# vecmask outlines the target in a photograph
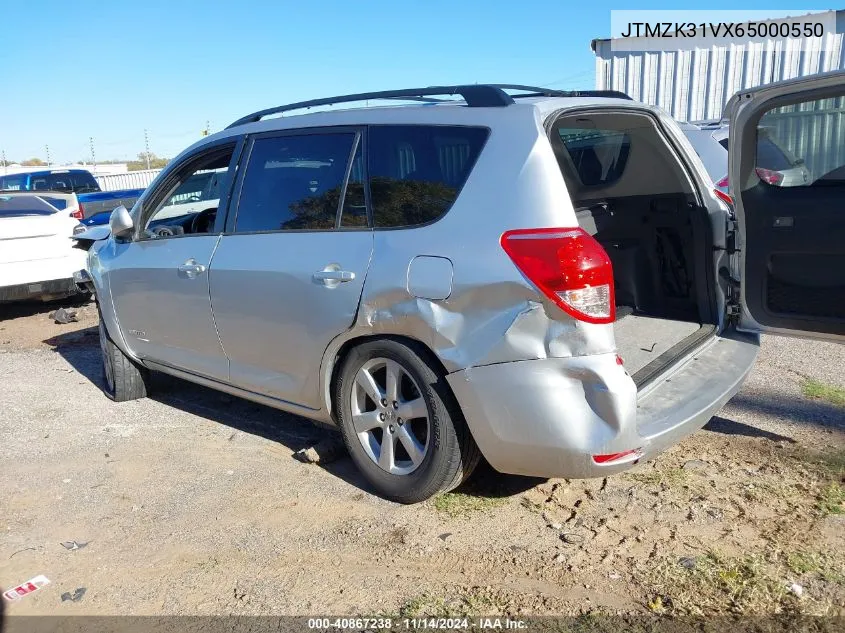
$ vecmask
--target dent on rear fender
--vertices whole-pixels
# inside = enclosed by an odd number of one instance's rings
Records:
[[[580,356],[609,352],[614,349],[612,325],[585,324],[567,316],[549,315],[548,311],[558,309],[537,300],[536,292],[522,284],[503,283],[462,292],[457,288],[448,300],[436,301],[412,296],[404,289],[363,298],[356,327],[370,332],[408,336],[424,343],[437,355],[449,372],[478,366],[523,360]]]
[[[325,353],[321,378],[323,396],[327,413],[332,411],[330,388],[332,372],[337,354],[343,344],[353,339],[377,335],[407,337],[424,343],[439,359],[448,373],[466,370],[462,376],[469,381],[473,367],[526,360],[575,357],[612,352],[615,348],[612,325],[585,324],[562,314],[549,315],[549,310],[559,310],[538,300],[536,290],[520,281],[468,287],[456,285],[447,300],[432,300],[412,296],[405,287],[393,287],[376,292],[371,284],[364,292],[354,326],[331,344]]]

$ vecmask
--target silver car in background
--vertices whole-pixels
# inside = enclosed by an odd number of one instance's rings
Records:
[[[721,121],[704,121],[680,124],[717,188],[726,197],[729,191],[728,164],[729,124]],[[764,128],[758,129],[756,174],[761,180],[773,186],[789,187],[802,186],[809,183],[810,173],[802,159],[794,157],[789,150],[779,144],[771,130]]]
[[[780,116],[783,105],[845,94],[841,74],[758,88],[732,107],[732,168],[737,215],[714,194],[707,172],[678,124],[658,109],[605,92],[566,93],[522,86],[451,86],[334,97],[273,108],[252,114],[185,150],[160,174],[131,211],[115,209],[109,225],[78,236],[91,243],[88,268],[97,294],[106,389],[115,402],[146,396],[150,370],[159,371],[339,427],[352,458],[377,493],[399,502],[416,502],[458,485],[483,457],[500,472],[549,477],[604,477],[653,456],[702,426],[739,388],[757,356],[759,330],[842,337],[845,254],[841,217],[843,182],[834,170],[799,188],[774,188],[755,174],[757,128]],[[214,174],[218,181],[213,206],[178,213],[177,193],[198,174]],[[422,104],[287,114],[301,108],[397,97]]]

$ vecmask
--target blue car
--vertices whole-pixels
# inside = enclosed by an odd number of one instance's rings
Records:
[[[111,210],[120,205],[130,208],[145,189],[132,189],[103,192],[90,172],[80,169],[51,169],[47,170],[0,176],[0,191],[47,191],[67,193],[76,193],[79,206],[79,220],[92,218],[102,215],[106,215],[106,221]],[[99,217],[95,224],[103,223]]]

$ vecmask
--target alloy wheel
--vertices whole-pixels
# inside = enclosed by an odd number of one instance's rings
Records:
[[[420,388],[414,379],[399,362],[386,358],[373,358],[363,364],[356,374],[351,395],[352,422],[357,436],[367,455],[384,471],[397,475],[406,475],[415,471],[422,463],[429,449],[431,424],[429,410]]]

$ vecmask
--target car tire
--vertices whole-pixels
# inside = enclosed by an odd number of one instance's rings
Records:
[[[103,365],[104,391],[114,402],[121,402],[143,398],[147,396],[149,383],[149,370],[140,366],[124,354],[114,343],[108,334],[101,315],[100,314],[99,325],[99,334]]]
[[[353,460],[365,477],[382,496],[393,501],[409,504],[423,501],[440,492],[453,489],[469,476],[480,460],[480,453],[442,372],[430,360],[428,351],[421,346],[389,339],[382,339],[361,344],[350,351],[343,362],[334,385],[334,400],[340,429],[346,446]],[[370,394],[374,388],[381,397],[389,394],[388,370],[400,376],[392,393],[400,392],[398,399],[380,406]],[[363,371],[373,378],[375,385],[366,380],[358,381]],[[385,449],[387,438],[391,438],[393,448]],[[369,430],[361,430],[370,424],[382,424]],[[413,416],[421,413],[425,404],[425,418]],[[395,417],[408,411],[408,418]],[[369,383],[369,390],[361,386],[364,381]],[[386,470],[386,462],[395,472]],[[405,450],[410,445],[414,450]]]

